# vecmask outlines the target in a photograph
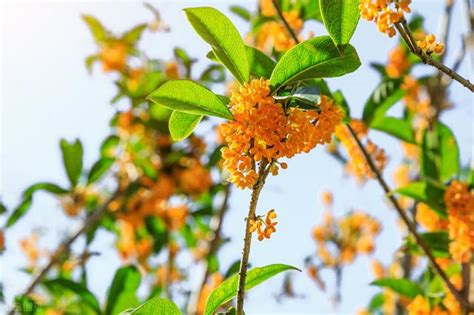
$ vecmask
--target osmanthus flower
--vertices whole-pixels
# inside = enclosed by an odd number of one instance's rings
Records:
[[[411,11],[409,7],[411,0],[360,0],[359,7],[361,17],[366,20],[375,22],[379,31],[386,34],[391,37],[392,37],[397,33],[393,25],[402,19],[405,12],[408,13]]]
[[[429,55],[433,53],[438,54],[442,54],[444,51],[444,46],[441,42],[436,42],[436,38],[434,34],[429,34],[422,40],[417,41],[416,43],[418,47],[422,49],[422,51]]]
[[[353,138],[347,126],[342,123],[335,128],[335,133],[336,137],[340,142],[346,151],[349,158],[346,167],[347,172],[353,175],[359,182],[363,182],[369,178],[374,178],[375,174],[371,170],[366,160],[364,155]],[[367,138],[367,133],[366,129],[362,128],[363,124],[361,121],[355,120],[353,119],[350,123],[358,138],[362,141],[366,139],[365,147],[367,152],[371,157],[375,165],[379,171],[383,171],[387,163],[387,158],[384,150],[380,148]]]
[[[461,308],[455,298],[450,292],[446,292],[445,296],[439,304],[432,305],[427,297],[420,295],[416,296],[407,306],[408,315],[458,315],[462,314]]]
[[[250,219],[251,221],[250,233],[257,232],[258,236],[258,240],[261,241],[266,238],[268,240],[275,231],[276,233],[276,228],[277,222],[272,220],[277,219],[277,215],[274,209],[268,211],[264,219],[260,216],[258,216],[254,219]],[[262,229],[263,225],[265,227]]]
[[[227,122],[220,126],[220,131],[228,145],[221,150],[225,168],[230,172],[229,181],[233,182],[239,188],[250,188],[255,184],[258,177],[254,164],[262,160],[275,161],[281,158],[290,158],[299,153],[308,152],[319,144],[329,143],[335,127],[343,119],[343,112],[328,98],[322,97],[319,111],[302,109],[293,107],[286,109],[271,96],[268,81],[263,79],[256,79],[242,85],[239,90],[233,93],[231,97],[230,108],[235,119]],[[282,164],[282,168],[286,168],[286,164]]]
[[[28,269],[32,269],[36,267],[41,257],[41,251],[38,246],[38,242],[39,238],[38,234],[34,233],[24,238],[19,241],[19,245],[22,252],[26,255],[28,262]]]
[[[473,213],[474,205],[474,190],[469,188],[468,184],[457,180],[453,180],[446,190],[444,198],[447,207],[448,217],[448,231],[451,242],[449,246],[449,250],[452,257],[455,261],[462,263],[470,261],[474,247],[474,217]]]
[[[127,63],[128,52],[130,48],[125,42],[117,40],[118,41],[113,41],[104,43],[101,47],[99,55],[102,66],[104,72],[108,72],[115,71],[121,72],[125,70]]]

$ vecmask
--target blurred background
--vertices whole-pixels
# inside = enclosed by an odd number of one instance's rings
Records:
[[[111,77],[96,66],[93,75],[88,74],[83,59],[97,48],[80,14],[90,14],[98,18],[111,30],[120,32],[135,24],[149,21],[152,17],[140,2],[7,2],[0,4],[1,63],[0,96],[1,103],[0,192],[2,202],[11,208],[18,203],[23,189],[34,182],[49,181],[66,184],[67,179],[63,170],[58,142],[60,138],[81,138],[85,149],[85,165],[90,165],[98,158],[100,142],[109,134],[108,122],[114,110],[109,103],[115,92]],[[385,201],[380,187],[372,180],[361,186],[346,175],[340,165],[320,147],[310,153],[296,156],[277,177],[269,177],[258,208],[263,213],[275,207],[279,215],[278,232],[269,240],[252,244],[251,263],[256,266],[279,262],[304,268],[304,257],[314,253],[315,245],[311,235],[312,227],[321,221],[323,214],[320,195],[323,190],[332,190],[335,199],[334,210],[336,216],[352,210],[363,210],[382,221],[383,230],[376,242],[375,256],[387,264],[403,239],[396,216]],[[334,283],[332,273],[322,274],[329,286],[326,292],[321,292],[304,272],[294,275],[294,289],[299,297],[276,302],[275,298],[282,290],[282,277],[276,277],[255,289],[246,302],[246,314],[279,313],[352,313],[366,304],[376,289],[368,285],[373,279],[369,266],[370,258],[362,257],[344,270],[341,303],[335,307],[331,299]],[[19,240],[35,229],[41,236],[41,244],[53,250],[60,239],[79,226],[80,221],[71,220],[64,215],[55,199],[40,193],[36,197],[29,215],[8,232],[6,242],[7,251],[1,256],[0,271],[7,305],[27,286],[29,277],[20,270],[27,262],[18,245]],[[234,1],[159,1],[152,3],[172,30],[168,33],[145,33],[139,45],[150,56],[161,59],[172,59],[173,47],[179,46],[187,50],[192,57],[199,58],[198,69],[202,69],[209,63],[205,56],[209,48],[195,33],[185,18],[182,8],[194,6],[210,5],[226,13],[244,35],[248,29],[247,24],[227,10]],[[372,24],[361,21],[352,40],[362,61],[362,66],[355,72],[342,78],[328,80],[330,87],[343,90],[355,117],[361,117],[363,104],[378,81],[378,74],[368,66],[370,62],[385,62],[389,51],[397,42],[378,32]],[[455,82],[449,92],[456,110],[446,111],[441,120],[451,127],[459,143],[462,165],[468,164],[473,154],[473,96]],[[92,246],[101,256],[91,258],[88,265],[90,289],[103,301],[114,272],[121,262],[114,249],[114,239],[108,233],[100,232]],[[228,265],[239,257],[249,191],[234,190],[224,227],[225,235],[233,239],[218,253],[222,264]],[[467,27],[467,14],[461,1],[456,1],[453,11],[452,35],[448,44],[450,48],[447,63],[453,61]],[[443,6],[443,0],[416,0],[412,5],[413,11],[424,14],[426,28],[435,34]],[[401,148],[394,140],[371,130],[371,138],[386,150],[390,160],[384,174],[390,180],[393,167],[401,158]],[[472,78],[471,60],[466,58],[458,71],[465,77]],[[310,22],[305,27],[319,35],[326,32],[321,24]],[[256,1],[237,2],[252,11],[256,9]],[[197,130],[198,135],[208,132],[209,128],[202,124]],[[419,73],[434,71],[427,67],[418,67]]]

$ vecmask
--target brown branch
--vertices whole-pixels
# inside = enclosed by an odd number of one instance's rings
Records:
[[[27,288],[21,295],[24,296],[31,294],[36,287],[53,267],[58,263],[63,255],[69,251],[72,245],[80,236],[88,231],[95,224],[100,221],[100,220],[106,212],[111,201],[113,201],[119,194],[118,189],[100,208],[90,214],[86,219],[83,225],[70,237],[60,244],[51,257],[47,264],[38,274],[33,280]],[[15,314],[16,310],[14,306],[9,313],[11,315]]]
[[[246,226],[244,240],[244,245],[242,250],[242,254],[239,271],[238,278],[238,287],[237,296],[236,315],[243,315],[243,309],[245,293],[245,286],[251,243],[252,237],[252,233],[250,232],[251,224],[251,220],[254,219],[260,193],[265,183],[266,178],[269,173],[268,161],[264,160],[260,163],[259,176],[256,183],[253,187],[250,204],[249,207],[249,211],[246,220]]]
[[[463,77],[455,71],[438,61],[433,59],[431,56],[422,51],[422,49],[416,45],[416,41],[405,20],[404,19],[400,22],[395,23],[395,26],[400,34],[412,53],[413,53],[419,57],[423,63],[430,65],[434,67],[439,71],[447,75],[453,79],[457,81],[467,88],[472,92],[474,92],[474,85],[467,79]]]
[[[213,237],[209,244],[209,247],[207,255],[208,256],[214,255],[217,251],[219,243],[222,238],[221,232],[223,227],[224,219],[228,209],[228,205],[231,193],[231,184],[229,183],[225,188],[224,197],[223,201],[216,217],[217,221],[217,225],[215,228]],[[194,292],[194,297],[192,298],[187,311],[190,314],[195,314],[197,305],[200,295],[208,280],[210,273],[209,264],[206,263],[205,272],[202,280],[198,290]]]
[[[352,137],[356,142],[359,148],[363,154],[371,170],[375,175],[378,182],[384,191],[386,195],[407,227],[410,233],[415,238],[416,242],[420,247],[429,260],[437,274],[438,274],[445,283],[448,288],[458,301],[466,310],[470,310],[474,309],[474,305],[471,305],[464,297],[454,286],[450,281],[448,276],[436,261],[428,246],[417,232],[416,225],[408,217],[406,213],[399,204],[388,185],[383,178],[380,172],[375,165],[371,157],[363,145],[350,125],[348,123],[347,127],[350,132]]]
[[[273,5],[279,17],[285,26],[289,34],[295,42],[297,45],[299,42],[298,38],[296,35],[294,31],[286,20],[283,15],[283,13],[278,3],[278,0],[272,0]]]

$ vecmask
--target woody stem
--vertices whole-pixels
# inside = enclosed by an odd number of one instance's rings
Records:
[[[265,183],[266,178],[269,172],[268,161],[264,160],[260,163],[259,176],[253,188],[249,207],[249,211],[246,220],[246,226],[244,240],[240,265],[238,277],[238,287],[237,296],[236,315],[243,315],[243,309],[245,293],[245,287],[251,243],[252,238],[252,234],[250,231],[251,225],[251,221],[255,216],[256,209],[261,191]]]

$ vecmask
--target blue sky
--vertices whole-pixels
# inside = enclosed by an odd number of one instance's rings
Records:
[[[150,21],[152,15],[139,2],[47,2],[41,3],[8,2],[1,4],[0,17],[1,51],[0,92],[1,99],[0,196],[10,208],[16,205],[24,188],[37,181],[49,181],[66,185],[67,180],[62,168],[58,141],[63,137],[68,139],[81,138],[85,148],[85,165],[90,167],[97,157],[100,143],[109,133],[108,122],[114,111],[109,102],[116,92],[111,76],[102,74],[98,66],[91,77],[84,68],[84,58],[96,49],[88,30],[80,18],[81,12],[94,15],[113,31],[120,32],[138,23]],[[315,252],[315,245],[310,236],[311,228],[321,221],[323,210],[318,196],[325,189],[333,190],[335,197],[335,212],[337,216],[353,209],[363,210],[379,218],[385,228],[377,241],[375,256],[387,263],[401,240],[394,212],[386,205],[380,189],[374,181],[360,186],[344,174],[339,164],[327,155],[321,147],[309,153],[298,156],[289,161],[289,168],[276,177],[269,177],[258,208],[261,213],[275,207],[279,216],[278,231],[271,240],[253,243],[251,258],[253,267],[282,262],[303,268],[303,258]],[[327,293],[319,291],[305,274],[295,274],[295,290],[306,297],[277,304],[272,296],[279,293],[282,277],[278,277],[252,290],[246,305],[247,314],[280,313],[332,313],[337,314],[352,313],[364,305],[376,290],[368,285],[373,280],[368,266],[370,259],[363,257],[344,270],[342,301],[336,309],[330,301],[333,279],[331,274],[322,273],[329,286]],[[56,200],[39,193],[28,216],[7,233],[7,250],[1,259],[0,272],[7,301],[26,287],[29,278],[18,269],[27,263],[18,246],[18,240],[34,229],[41,233],[41,245],[53,249],[58,242],[81,223],[65,218]],[[208,47],[192,30],[181,9],[190,6],[211,5],[225,12],[232,1],[158,1],[155,5],[172,29],[172,33],[146,33],[139,46],[150,56],[166,60],[172,57],[173,46],[183,47],[194,57],[200,57],[199,67],[204,67]],[[331,86],[343,91],[352,109],[353,116],[360,117],[365,100],[378,81],[378,76],[367,64],[374,61],[385,62],[388,50],[397,42],[377,32],[373,24],[361,21],[352,41],[362,60],[362,67],[354,73],[341,78],[328,80]],[[472,95],[454,82],[450,94],[456,109],[445,113],[442,120],[452,128],[460,144],[463,164],[467,164],[472,156],[473,130]],[[89,274],[92,291],[103,299],[114,272],[121,262],[112,250],[114,238],[103,231],[92,246],[104,254],[89,261]],[[220,256],[223,270],[240,254],[243,227],[249,193],[236,190],[231,199],[231,208],[223,229],[233,241],[222,249]],[[467,27],[461,1],[456,1],[447,62],[452,62],[460,45],[461,34]],[[425,16],[427,29],[436,33],[443,1],[415,1],[412,8]],[[371,132],[370,137],[385,149],[391,159],[384,176],[389,179],[401,156],[400,148],[395,141],[377,132]],[[318,35],[327,33],[321,25],[311,22],[306,26]],[[248,26],[234,15],[229,15],[243,35]],[[466,77],[472,77],[467,58],[459,71]],[[253,9],[256,1],[245,1],[240,4]],[[431,72],[430,68],[420,66],[419,73]]]

